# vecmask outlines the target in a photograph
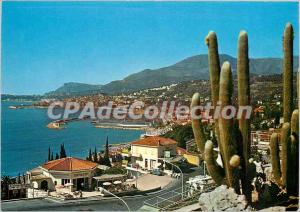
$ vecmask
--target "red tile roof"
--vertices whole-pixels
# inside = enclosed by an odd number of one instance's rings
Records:
[[[131,143],[132,145],[145,146],[158,147],[160,144],[160,146],[164,146],[176,144],[178,143],[176,141],[169,138],[167,138],[156,136],[150,136],[133,142]]]
[[[63,171],[72,171],[87,170],[95,168],[98,164],[93,162],[81,159],[69,157],[60,159],[50,161],[42,165],[43,168],[48,170]]]

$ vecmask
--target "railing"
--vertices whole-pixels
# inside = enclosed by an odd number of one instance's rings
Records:
[[[167,210],[171,208],[175,208],[185,204],[187,201],[191,203],[191,200],[195,201],[199,200],[198,199],[194,197],[198,197],[201,193],[210,191],[211,190],[216,186],[214,185],[206,185],[204,189],[192,192],[191,191],[191,187],[187,184],[184,188],[183,195],[182,192],[181,194],[182,188],[178,188],[174,190],[167,192],[164,193],[152,198],[145,201],[144,200],[144,205],[146,205],[160,210],[163,211]]]
[[[183,196],[182,193],[182,188],[181,187],[174,190],[167,192],[166,192],[148,200],[144,201],[144,204],[158,209],[162,209],[171,205],[188,196],[188,190],[184,190]],[[186,186],[185,188],[187,188]]]
[[[27,190],[27,198],[36,198],[47,197],[48,195],[48,193],[46,191],[42,190],[35,189],[29,188]]]

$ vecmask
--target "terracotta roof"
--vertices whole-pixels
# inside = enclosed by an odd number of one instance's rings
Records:
[[[98,164],[93,162],[81,159],[71,157],[67,157],[67,158],[58,159],[56,160],[50,161],[42,165],[43,168],[48,170],[63,171],[72,171],[87,170],[95,168]]]
[[[135,141],[131,143],[132,145],[147,146],[158,147],[160,144],[160,146],[164,146],[168,145],[177,144],[177,142],[169,138],[167,138],[156,136],[152,136],[148,137]]]

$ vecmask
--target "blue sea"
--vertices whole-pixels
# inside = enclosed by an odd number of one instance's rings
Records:
[[[42,164],[47,160],[49,146],[54,153],[59,153],[60,146],[63,142],[68,156],[83,158],[87,157],[90,147],[93,151],[96,146],[98,150],[102,149],[106,141],[106,136],[108,136],[110,144],[126,142],[140,138],[139,137],[144,131],[130,130],[108,129],[96,128],[91,124],[89,120],[72,122],[67,124],[66,128],[62,130],[49,129],[45,126],[51,121],[48,117],[46,109],[9,109],[10,105],[32,104],[27,102],[1,102],[1,113],[2,117],[1,124],[1,169],[2,175],[16,176]]]

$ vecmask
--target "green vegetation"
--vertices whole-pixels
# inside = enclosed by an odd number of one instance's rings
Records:
[[[107,136],[105,148],[105,151],[104,156],[100,164],[105,165],[111,167],[111,163],[109,157],[109,149],[108,140],[108,136]]]
[[[120,166],[114,166],[104,171],[104,174],[126,174],[126,169],[124,167]]]
[[[170,131],[163,135],[163,137],[170,138],[178,142],[177,146],[181,147],[182,148],[186,149],[186,142],[192,139],[193,139],[193,132],[192,127],[189,123],[188,125],[177,125],[172,129],[174,130]]]
[[[56,153],[55,152],[55,157],[54,159],[54,154],[50,147],[48,149],[48,160],[46,161],[51,161],[55,159],[55,160],[58,159],[67,157],[65,149],[64,144],[61,144],[60,149],[60,154]]]
[[[298,188],[299,184],[299,170],[298,172],[299,164],[299,111],[295,110],[291,112],[293,108],[293,90],[292,67],[293,47],[293,29],[292,25],[288,23],[285,28],[283,44],[284,52],[284,61],[283,78],[284,76],[283,90],[284,94],[283,103],[284,108],[283,109],[284,123],[281,130],[280,140],[281,146],[281,155],[279,155],[279,136],[276,132],[271,135],[270,148],[271,160],[273,169],[272,170],[274,178],[277,184],[281,186],[287,190],[288,195],[293,195],[298,196],[299,192]]]
[[[12,184],[16,183],[16,180],[9,177],[10,176],[3,175],[1,178],[1,193],[4,195],[0,198],[3,199],[9,199],[9,185]]]
[[[89,154],[87,158],[86,159],[86,160],[91,161],[93,160],[91,148],[89,150]]]
[[[238,123],[235,119],[225,119],[221,117],[216,121],[215,132],[223,163],[223,169],[215,160],[213,146],[213,141],[207,140],[201,120],[197,119],[192,120],[192,124],[195,140],[199,150],[204,156],[209,173],[217,184],[225,184],[235,189],[237,193],[240,193],[240,180],[242,187],[242,193],[246,196],[247,200],[251,202],[251,193],[250,182],[254,174],[254,164],[249,164],[248,161],[250,153],[250,122],[244,118],[240,119]],[[220,72],[218,66],[217,37],[214,32],[210,32],[206,38],[206,43],[209,49],[209,60],[212,65],[210,66],[211,88],[212,100],[215,105],[217,101],[221,101],[221,109],[232,104],[233,80],[230,62],[224,62]],[[249,105],[250,97],[249,69],[248,46],[248,40],[247,33],[243,31],[239,34],[238,49],[238,61],[237,65],[238,77],[238,103],[241,105]],[[200,105],[200,97],[199,93],[194,93],[191,103],[191,108]]]
[[[67,156],[64,145],[63,143],[60,148],[60,158],[66,158]]]
[[[99,159],[98,161],[98,155],[96,147],[95,147],[94,151],[93,162],[98,163]]]
[[[90,94],[101,93],[100,88],[101,90],[102,85],[92,85],[83,83],[69,82],[70,83],[65,83],[54,91],[49,92],[44,95],[47,96],[70,96],[83,95]]]

